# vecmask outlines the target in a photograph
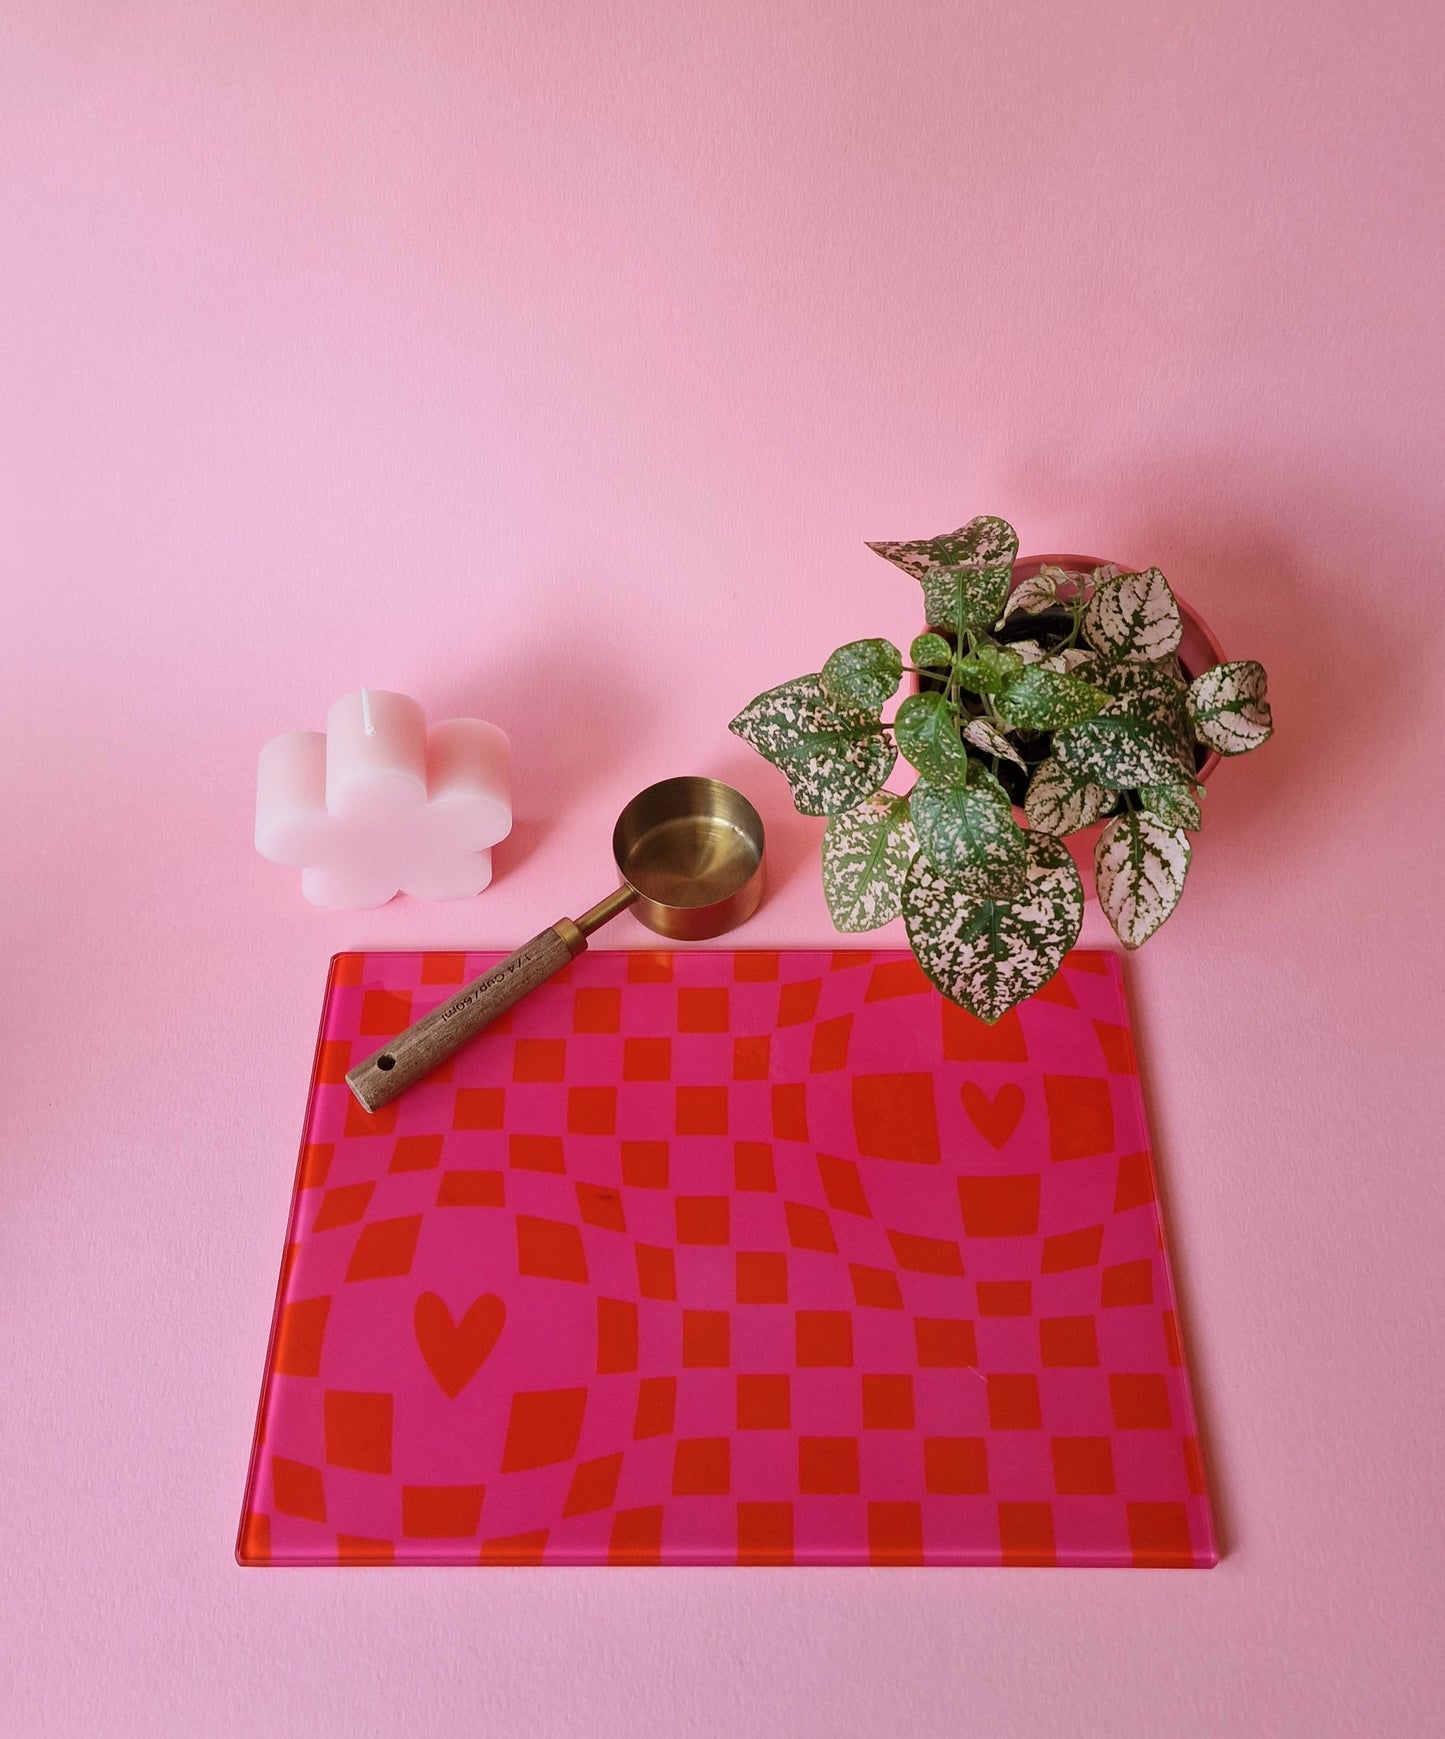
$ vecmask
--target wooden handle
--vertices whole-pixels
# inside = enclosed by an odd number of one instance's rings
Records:
[[[570,920],[564,919],[531,939],[507,959],[479,977],[346,1074],[346,1082],[367,1112],[376,1112],[453,1054],[461,1045],[553,975],[587,947],[585,937]]]

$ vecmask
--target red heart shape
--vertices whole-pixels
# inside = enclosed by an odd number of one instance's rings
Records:
[[[991,1099],[975,1082],[965,1082],[961,1089],[962,1103],[971,1121],[982,1136],[996,1149],[1004,1147],[1018,1125],[1025,1106],[1025,1093],[1016,1083],[1007,1083]]]
[[[427,1291],[417,1298],[414,1313],[414,1330],[419,1349],[434,1378],[448,1398],[457,1397],[481,1367],[497,1343],[505,1322],[505,1304],[499,1296],[488,1294],[475,1299],[457,1323],[440,1296]]]

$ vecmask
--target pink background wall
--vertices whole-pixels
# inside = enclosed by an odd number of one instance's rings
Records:
[[[0,19],[0,781],[0,1380],[0,1726],[6,1733],[779,1732],[1422,1733],[1440,1720],[1440,857],[1441,255],[1441,25],[1427,0],[973,5],[523,0],[479,6],[49,0]],[[827,939],[810,823],[723,726],[739,702],[861,633],[913,631],[915,594],[861,540],[936,532],[982,510],[1012,518],[1025,544],[1160,562],[1233,650],[1269,664],[1281,729],[1270,747],[1219,776],[1182,911],[1130,968],[1226,1559],[1215,1573],[242,1573],[230,1558],[325,962],[337,947],[510,942],[606,890],[610,817],[649,778],[692,767],[744,782],[770,822],[775,894],[747,934],[758,945]],[[323,916],[248,844],[255,749],[363,681],[494,718],[514,734],[520,822],[481,904]]]

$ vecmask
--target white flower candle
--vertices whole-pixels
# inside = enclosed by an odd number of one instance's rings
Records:
[[[406,695],[365,688],[338,701],[329,712],[325,732],[296,732],[274,738],[260,751],[254,842],[268,861],[302,867],[302,893],[313,904],[333,909],[382,905],[400,892],[425,900],[464,898],[480,893],[492,879],[491,848],[511,830],[508,739],[497,727],[478,719],[450,719],[428,728],[422,708]]]

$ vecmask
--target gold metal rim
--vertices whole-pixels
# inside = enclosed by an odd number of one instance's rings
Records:
[[[620,814],[613,835],[613,855],[624,883],[636,890],[635,916],[655,932],[676,939],[704,939],[727,931],[751,916],[761,899],[765,830],[756,809],[740,792],[716,778],[684,776],[657,782],[634,797]]]

